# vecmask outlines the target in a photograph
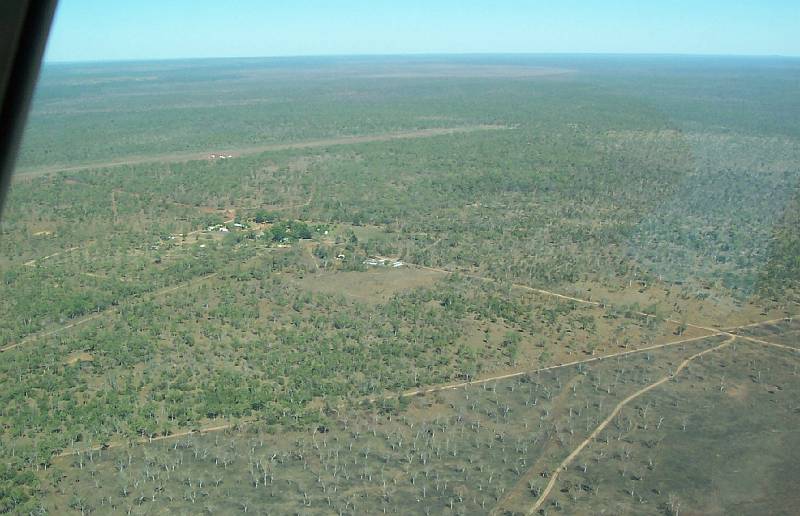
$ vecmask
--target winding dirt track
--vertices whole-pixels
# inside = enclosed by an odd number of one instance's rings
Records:
[[[511,129],[507,126],[483,124],[475,125],[422,129],[373,135],[351,136],[296,142],[268,144],[250,146],[229,150],[232,156],[237,157],[273,151],[314,148],[396,140],[423,138],[480,131]],[[53,166],[34,169],[20,169],[16,171],[12,179],[18,181],[44,175],[93,169],[152,163],[174,163],[207,159],[210,152],[217,152],[216,148],[205,151],[177,152],[144,156],[137,156],[108,161],[64,166]]]
[[[694,360],[704,355],[721,349],[731,344],[737,338],[732,335],[729,339],[718,345],[694,354],[681,362],[672,374],[668,374],[657,381],[633,393],[618,403],[610,414],[593,430],[591,434],[578,445],[559,465],[550,475],[550,480],[532,508],[528,510],[527,514],[532,515],[543,505],[556,483],[561,472],[565,470],[580,452],[594,440],[620,412],[622,408],[630,402],[653,389],[673,379]],[[499,509],[499,505],[491,512],[495,515]]]

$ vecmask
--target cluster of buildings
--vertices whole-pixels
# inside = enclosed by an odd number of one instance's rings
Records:
[[[230,229],[226,225],[222,224],[217,224],[206,227],[206,231],[211,232],[216,231],[226,233],[230,232]],[[245,229],[248,227],[246,224],[238,223],[233,223],[232,226],[238,229]]]
[[[384,259],[374,258],[369,258],[364,260],[363,264],[370,266],[378,266],[398,268],[404,266],[404,262],[397,260]]]

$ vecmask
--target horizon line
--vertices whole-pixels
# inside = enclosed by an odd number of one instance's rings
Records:
[[[250,56],[199,56],[177,57],[160,57],[150,58],[146,57],[74,60],[59,60],[43,59],[43,65],[96,64],[192,61],[211,60],[246,60],[320,58],[407,57],[450,57],[483,56],[543,56],[626,57],[645,57],[728,58],[757,58],[800,59],[800,55],[780,54],[703,53],[636,52],[590,52],[418,52],[396,53],[364,53],[342,54],[294,54]]]

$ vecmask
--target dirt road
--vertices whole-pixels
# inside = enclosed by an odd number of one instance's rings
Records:
[[[236,157],[274,151],[314,148],[396,140],[433,137],[442,135],[459,134],[480,131],[511,129],[505,126],[484,124],[476,125],[423,129],[374,135],[348,136],[297,142],[265,144],[238,148],[228,151],[232,156]],[[66,172],[72,172],[91,169],[104,168],[151,163],[175,163],[196,160],[209,159],[209,154],[218,150],[214,148],[202,151],[178,152],[141,156],[134,156],[113,160],[75,165],[54,166],[26,169],[18,169],[12,179],[16,181],[24,180],[43,175]]]
[[[742,335],[735,334],[724,332],[723,334],[727,335],[732,336],[764,345],[770,346],[778,348],[792,351],[796,352],[800,352],[800,348],[795,347],[764,340],[753,337]]]
[[[518,289],[525,290],[560,299],[593,306],[602,306],[602,303],[583,299],[570,296],[542,289],[520,284],[512,283],[511,286]],[[496,279],[471,273],[460,271],[454,271],[446,269],[405,262],[407,265],[416,267],[422,269],[448,274],[458,274],[462,276],[483,281],[498,283]],[[384,257],[376,257],[380,259]]]
[[[679,364],[673,373],[667,375],[628,396],[617,404],[609,415],[593,430],[591,434],[578,445],[558,466],[551,474],[549,482],[538,498],[534,505],[526,513],[532,515],[542,506],[557,483],[560,473],[566,469],[585,447],[595,440],[600,433],[610,424],[624,406],[639,397],[676,377],[694,360],[704,355],[721,349],[731,344],[737,338],[733,336],[719,345],[699,352],[692,355]],[[515,489],[510,492],[509,496],[518,491],[520,484],[524,490],[529,474],[537,472],[530,472],[522,478]],[[491,514],[498,514],[502,506],[498,505]]]
[[[21,346],[39,339],[54,335],[71,328],[79,326],[103,316],[108,310],[95,313],[76,320],[70,323],[55,329],[31,335],[13,344],[8,345],[0,349],[0,353],[9,351]]]
[[[510,373],[473,380],[407,391],[401,394],[402,397],[409,397],[462,388],[474,385],[479,385],[495,381],[508,379],[530,374],[535,374],[543,372],[615,358],[654,350],[700,340],[724,334],[720,333],[713,333],[649,346],[645,347],[592,357],[544,367],[532,370],[526,369]],[[368,399],[373,402],[386,399],[386,395]]]
[[[724,328],[724,330],[738,330],[760,326],[768,324],[783,322],[791,322],[793,317],[782,317],[779,318],[763,321],[753,323],[736,327],[732,327]]]
[[[78,250],[82,248],[82,246],[73,246],[73,247],[36,259],[33,259],[26,262],[22,265],[33,267],[39,262],[42,261],[59,256],[63,254]]]
[[[791,320],[793,317],[783,318],[749,324],[739,327],[734,327],[725,329],[712,327],[703,325],[679,321],[669,318],[664,318],[664,321],[679,325],[685,324],[685,326],[700,330],[706,331],[713,335],[726,335],[730,337],[737,337],[762,344],[789,349],[798,349],[792,347],[763,340],[743,335],[739,335],[730,333],[738,329],[751,327],[786,320]],[[596,306],[600,307],[604,304],[598,302],[565,295],[543,289],[515,283],[511,283],[511,287],[522,290],[530,291],[547,296],[591,306]],[[487,282],[498,283],[496,279],[471,273],[432,267],[406,262],[407,265],[416,267],[422,269],[448,274],[459,274],[462,276]],[[655,315],[635,310],[634,314],[642,317],[651,318],[655,318]]]
[[[9,351],[26,344],[31,343],[39,339],[60,333],[67,330],[81,325],[109,314],[118,309],[115,305],[104,310],[85,316],[74,321],[54,329],[29,335],[16,343],[0,348],[0,353]],[[143,294],[142,297],[153,298],[164,295],[197,283],[216,277],[218,273],[214,272],[182,283]]]
[[[138,444],[147,444],[163,440],[184,437],[191,435],[197,435],[224,430],[231,428],[235,425],[229,422],[228,424],[219,425],[196,430],[190,430],[178,432],[173,434],[158,436],[150,438],[143,438],[138,441]],[[56,458],[62,458],[87,453],[100,451],[106,449],[122,447],[124,443],[112,443],[110,444],[99,445],[79,450],[68,451],[64,451],[54,456]]]

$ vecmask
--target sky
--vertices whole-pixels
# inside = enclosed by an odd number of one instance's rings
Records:
[[[60,0],[46,55],[46,61],[87,61],[192,58],[199,57],[248,57],[326,55],[484,53],[614,53],[768,55],[800,56],[800,0],[382,0],[110,0]]]

